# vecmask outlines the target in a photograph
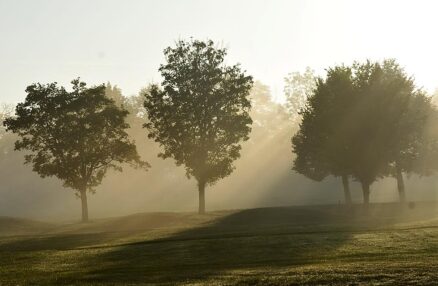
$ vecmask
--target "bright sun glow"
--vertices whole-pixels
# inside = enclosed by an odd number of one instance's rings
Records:
[[[128,95],[136,94],[150,82],[160,80],[157,68],[162,61],[162,49],[180,38],[211,38],[229,48],[229,61],[239,62],[259,80],[270,86],[273,94],[280,102],[283,97],[283,78],[292,71],[303,71],[308,65],[321,75],[329,65],[367,59],[396,58],[408,73],[415,75],[418,85],[432,92],[438,85],[438,74],[434,71],[438,63],[436,33],[438,22],[436,15],[438,2],[432,1],[234,1],[131,1],[129,6],[122,1],[23,1],[1,0],[0,5],[0,32],[2,39],[0,54],[1,101],[18,102],[24,98],[23,87],[32,82],[49,82],[55,80],[63,84],[78,76],[91,83],[111,82],[118,85]]]

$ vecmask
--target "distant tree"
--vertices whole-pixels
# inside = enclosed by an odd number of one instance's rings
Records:
[[[300,113],[303,108],[305,108],[308,97],[312,94],[316,86],[316,77],[314,71],[310,67],[306,67],[305,71],[303,73],[297,72],[293,72],[289,74],[284,79],[284,94],[286,98],[286,108],[292,121],[293,121],[295,125],[299,123],[301,118]]]
[[[126,103],[127,99],[125,96],[124,97],[121,90],[117,85],[113,85],[109,82],[108,81],[106,85],[105,83],[105,96],[113,100],[116,105],[123,108]]]
[[[6,127],[2,124],[0,124],[0,162],[6,154],[7,153],[12,149],[13,143],[12,144],[10,143],[14,140],[13,136],[9,136],[11,135],[6,132]],[[14,106],[12,105],[4,103],[0,105],[0,123],[3,123],[4,120],[9,117],[13,114]]]
[[[306,105],[301,111],[302,118],[299,131],[293,136],[292,141],[293,151],[296,155],[292,169],[316,181],[320,181],[329,175],[338,176],[342,178],[345,200],[346,204],[351,204],[351,196],[349,186],[349,179],[353,157],[351,151],[351,126],[348,120],[351,105],[353,97],[353,90],[352,73],[351,68],[343,66],[339,66],[327,70],[327,75],[326,79],[318,78],[316,81],[316,86],[312,94],[310,94]]]
[[[276,136],[281,132],[287,130],[288,134],[290,131],[290,124],[287,111],[283,104],[273,101],[269,87],[258,81],[256,81],[253,86],[250,93],[251,103],[251,110],[250,115],[253,121],[250,141],[254,141],[255,145],[261,141],[259,140],[272,139],[272,137]]]
[[[140,132],[144,136],[142,125],[144,124],[144,117],[143,96],[139,95],[135,96],[124,96],[121,89],[116,85],[112,85],[109,81],[105,86],[105,95],[109,98],[113,100],[117,106],[129,112],[126,118],[126,121],[130,126],[128,134],[132,137],[132,136],[136,137]]]
[[[94,188],[100,184],[108,169],[122,170],[121,163],[128,163],[135,167],[149,168],[148,163],[142,161],[137,153],[135,144],[129,140],[126,130],[129,126],[125,121],[128,112],[115,104],[113,100],[105,97],[105,85],[87,88],[85,83],[77,79],[72,81],[73,91],[69,92],[53,83],[45,85],[37,84],[30,85],[26,89],[27,95],[24,102],[18,104],[15,110],[15,116],[7,118],[4,123],[8,130],[17,134],[21,138],[15,142],[15,149],[30,151],[25,157],[25,163],[32,164],[33,168],[41,177],[54,176],[63,181],[64,186],[72,188],[81,199],[82,207],[82,221],[88,221],[87,192],[95,192]]]
[[[215,48],[213,41],[203,41],[195,40],[187,41],[179,40],[174,48],[168,47],[163,51],[167,62],[159,67],[163,79],[162,88],[153,85],[145,95],[145,107],[149,121],[144,125],[149,131],[148,136],[160,144],[164,150],[158,155],[164,159],[170,157],[175,159],[177,165],[184,165],[189,179],[192,175],[198,181],[199,201],[199,213],[205,213],[205,186],[214,184],[218,180],[231,174],[234,168],[233,163],[240,155],[240,142],[248,139],[252,121],[249,115],[251,104],[248,96],[253,83],[252,77],[244,74],[241,70],[239,65],[228,66],[224,63],[227,49]]]
[[[3,122],[6,118],[10,117],[13,113],[14,108],[13,105],[2,103],[0,106],[0,122]],[[0,126],[0,140],[6,133],[6,128],[2,123]]]

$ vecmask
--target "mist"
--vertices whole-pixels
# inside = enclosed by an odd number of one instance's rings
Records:
[[[295,155],[292,153],[290,139],[300,126],[290,118],[298,115],[288,113],[287,104],[279,103],[274,100],[268,86],[259,81],[254,85],[250,95],[253,106],[251,113],[253,122],[249,140],[243,143],[241,156],[235,163],[235,169],[230,176],[207,188],[207,208],[211,211],[294,205],[315,205],[344,204],[341,179],[331,176],[320,182],[315,182],[293,171],[292,166]],[[171,158],[164,160],[157,157],[161,147],[146,136],[149,132],[141,126],[146,120],[141,104],[142,95],[134,96],[122,96],[122,89],[108,83],[113,97],[120,101],[131,102],[133,111],[128,120],[131,125],[129,133],[135,140],[140,156],[151,164],[152,168],[147,172],[124,166],[123,172],[109,171],[103,182],[89,198],[90,214],[93,218],[112,217],[145,212],[193,212],[197,205],[197,189],[195,180],[187,178],[183,166],[177,167]],[[2,136],[2,156],[0,160],[0,173],[2,185],[0,193],[0,209],[3,216],[19,217],[53,221],[76,221],[80,216],[80,201],[71,189],[63,187],[62,182],[55,178],[40,178],[29,165],[23,165],[25,152],[12,151],[16,135],[7,133]],[[435,201],[437,192],[437,175],[422,177],[410,174],[406,179],[407,201]],[[371,202],[391,202],[399,200],[395,178],[384,178],[372,185]],[[362,197],[360,184],[353,181],[351,187],[353,202],[361,203]],[[4,106],[3,110],[11,112],[11,106]]]
[[[438,63],[436,34],[438,1],[355,0],[126,0],[0,0],[0,286],[17,285],[436,285],[438,278]]]

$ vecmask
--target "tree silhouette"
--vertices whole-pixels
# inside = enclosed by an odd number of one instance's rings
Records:
[[[403,178],[403,172],[424,174],[422,168],[414,169],[421,157],[420,152],[424,151],[423,145],[425,144],[424,129],[430,113],[431,106],[430,101],[421,90],[417,89],[413,79],[407,76],[403,69],[392,59],[381,62],[368,62],[364,64],[356,64],[355,86],[358,98],[354,111],[357,128],[354,134],[355,142],[354,146],[357,162],[353,171],[356,178],[362,183],[365,201],[369,201],[369,185],[377,179],[384,176],[395,176],[401,202],[405,202],[405,190]]]
[[[364,203],[368,205],[371,183],[384,176],[394,176],[397,180],[401,202],[405,201],[403,172],[415,172],[421,175],[426,174],[431,167],[420,167],[419,160],[424,160],[425,154],[433,152],[433,140],[425,138],[424,129],[432,108],[429,100],[422,91],[416,88],[414,82],[395,61],[390,59],[379,62],[354,63],[351,67],[341,66],[328,69],[326,79],[318,79],[315,89],[302,112],[303,118],[299,131],[292,139],[293,148],[297,156],[294,162],[294,170],[314,180],[321,180],[329,174],[342,177],[346,202],[350,201],[348,177],[352,176],[362,184]]]
[[[149,131],[148,136],[156,141],[163,147],[163,151],[158,155],[164,159],[170,157],[175,160],[177,165],[184,165],[189,179],[192,175],[198,182],[199,200],[199,213],[205,213],[205,186],[214,184],[218,180],[231,174],[234,168],[232,163],[240,156],[240,142],[248,139],[252,121],[248,113],[252,107],[248,96],[253,83],[252,77],[244,74],[238,65],[228,66],[224,64],[227,49],[215,48],[213,41],[201,41],[197,40],[185,41],[179,40],[174,48],[169,47],[163,51],[167,62],[159,67],[163,79],[162,88],[155,85],[145,94],[145,106],[149,121],[144,125]]]
[[[372,183],[381,178],[390,174],[389,167],[390,155],[388,151],[387,140],[385,132],[385,113],[388,106],[385,104],[385,90],[383,72],[381,65],[377,62],[368,61],[365,63],[356,63],[353,65],[354,75],[354,103],[351,105],[352,115],[349,119],[352,123],[354,127],[350,135],[352,139],[351,149],[354,156],[355,162],[352,167],[352,174],[362,185],[363,198],[365,206],[369,204],[370,191],[370,187]]]
[[[421,112],[427,113],[427,119],[424,126],[421,130],[423,132],[418,136],[420,137],[419,144],[415,148],[415,159],[409,167],[412,172],[420,175],[421,176],[428,176],[432,175],[438,171],[438,110],[435,104],[429,104],[427,110],[425,110],[424,105],[422,109],[421,107]],[[430,98],[427,99],[431,100]]]
[[[122,170],[121,163],[128,163],[135,167],[149,168],[148,163],[141,161],[135,147],[134,143],[130,141],[125,131],[129,126],[125,121],[128,112],[116,106],[113,100],[105,97],[105,85],[87,88],[85,83],[77,79],[72,81],[73,91],[69,92],[53,83],[45,85],[37,84],[30,85],[26,89],[27,95],[25,101],[17,105],[14,117],[7,118],[4,123],[8,130],[18,134],[20,138],[15,144],[15,149],[31,151],[25,157],[25,163],[32,164],[33,168],[41,177],[54,176],[63,181],[64,186],[72,188],[81,199],[82,209],[82,221],[88,221],[87,192],[94,192],[96,187],[100,184],[108,169]]]
[[[300,130],[292,137],[292,146],[296,157],[294,161],[293,170],[306,176],[313,180],[320,181],[330,174],[334,176],[341,176],[343,185],[346,204],[351,204],[351,196],[349,188],[349,177],[351,173],[352,155],[350,151],[350,139],[351,125],[347,119],[353,94],[352,73],[350,68],[343,66],[339,66],[327,70],[327,75],[326,79],[318,78],[316,82],[316,87],[309,96],[306,106],[301,112],[302,118],[300,125]]]
[[[408,173],[415,172],[422,175],[421,171],[414,168],[415,161],[419,159],[421,146],[425,144],[424,131],[428,118],[431,114],[431,106],[430,99],[420,90],[416,89],[413,78],[407,76],[404,70],[393,60],[386,60],[381,64],[382,74],[382,80],[381,82],[383,93],[379,104],[386,107],[381,125],[385,128],[385,135],[387,150],[390,155],[390,170],[392,175],[396,178],[401,203],[406,201],[403,173]]]

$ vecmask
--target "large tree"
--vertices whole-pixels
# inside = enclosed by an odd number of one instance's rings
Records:
[[[351,123],[353,127],[349,136],[351,136],[351,150],[354,155],[354,162],[352,166],[351,172],[355,179],[361,183],[363,195],[363,200],[365,205],[369,205],[370,191],[370,187],[373,182],[389,174],[388,164],[389,160],[389,156],[385,136],[385,109],[388,107],[385,105],[383,79],[383,72],[381,66],[378,62],[368,61],[364,63],[354,63],[352,68],[354,72],[353,83],[354,81],[354,91],[353,95],[354,99],[350,107],[351,111],[351,115],[348,119]]]
[[[233,163],[240,155],[241,146],[240,142],[248,139],[252,121],[249,115],[251,105],[249,97],[249,93],[253,83],[252,77],[245,74],[238,65],[229,66],[225,64],[226,49],[216,48],[212,40],[204,41],[195,40],[187,41],[179,40],[174,47],[169,47],[164,50],[166,63],[160,66],[159,70],[163,78],[161,87],[154,85],[145,94],[145,106],[149,121],[144,125],[149,131],[148,136],[160,144],[164,150],[158,156],[164,158],[173,158],[177,165],[184,165],[189,178],[193,176],[197,181],[199,194],[199,213],[205,213],[205,187],[231,174],[234,168]]]
[[[299,131],[292,137],[292,144],[293,150],[296,155],[294,162],[293,169],[298,172],[316,181],[320,181],[329,175],[338,176],[342,178],[345,200],[346,204],[351,204],[351,196],[349,186],[349,177],[351,174],[351,167],[352,155],[350,151],[350,138],[349,134],[351,130],[350,120],[348,120],[353,93],[352,75],[351,68],[343,66],[338,66],[327,70],[327,77],[317,79],[315,88],[309,96],[306,106],[301,110],[302,120]]]
[[[347,201],[348,201],[348,176],[352,176],[362,184],[364,203],[368,205],[371,183],[384,176],[394,176],[397,180],[401,201],[405,200],[402,172],[416,172],[423,175],[427,168],[419,167],[418,161],[420,156],[425,156],[425,150],[433,150],[430,143],[425,144],[424,127],[431,109],[430,101],[420,90],[416,89],[413,81],[394,60],[385,60],[381,62],[354,63],[351,67],[337,67],[328,70],[326,79],[319,79],[315,90],[303,112],[303,121],[300,126],[300,130],[293,138],[293,149],[298,154],[293,166],[295,170],[313,179],[321,180],[329,174],[342,177]]]
[[[424,128],[422,128],[420,136],[421,140],[419,146],[416,146],[415,151],[416,149],[415,159],[412,165],[409,166],[412,172],[420,175],[421,176],[430,176],[438,171],[438,110],[436,105],[432,104],[428,106],[427,119]],[[423,108],[422,112],[423,111],[425,113]]]
[[[401,203],[405,201],[405,190],[403,178],[403,173],[415,172],[421,175],[425,174],[422,168],[415,168],[426,143],[424,135],[424,129],[432,107],[429,100],[422,91],[416,88],[413,78],[408,76],[395,60],[389,59],[382,62],[368,62],[364,64],[355,64],[356,73],[355,78],[355,86],[358,96],[354,110],[357,127],[356,131],[353,135],[355,139],[354,149],[357,154],[353,172],[356,178],[362,183],[365,199],[369,201],[369,185],[377,179],[384,176],[394,176],[396,179]]]
[[[88,221],[88,215],[87,192],[94,192],[96,187],[100,184],[108,169],[122,170],[121,163],[128,163],[135,167],[149,168],[148,163],[141,160],[134,144],[128,137],[126,130],[129,126],[124,120],[129,112],[115,105],[114,101],[105,96],[105,85],[87,88],[85,83],[77,79],[72,81],[73,90],[70,92],[54,83],[45,85],[39,84],[30,85],[26,89],[27,96],[24,102],[17,105],[14,116],[7,118],[4,123],[8,130],[19,135],[20,139],[15,142],[15,150],[24,150],[29,152],[25,157],[25,163],[32,164],[33,168],[41,177],[54,176],[63,181],[64,186],[72,188],[81,199],[82,209],[82,221]]]
[[[385,60],[381,65],[382,72],[381,79],[382,92],[380,105],[385,106],[383,120],[379,123],[385,128],[383,140],[385,140],[386,148],[389,155],[390,172],[396,178],[400,201],[406,202],[405,186],[403,178],[403,173],[410,173],[414,172],[424,176],[420,169],[414,169],[415,161],[419,160],[422,145],[426,144],[424,135],[424,129],[431,113],[431,107],[430,99],[420,90],[416,88],[413,78],[408,76],[403,69],[393,60]]]

